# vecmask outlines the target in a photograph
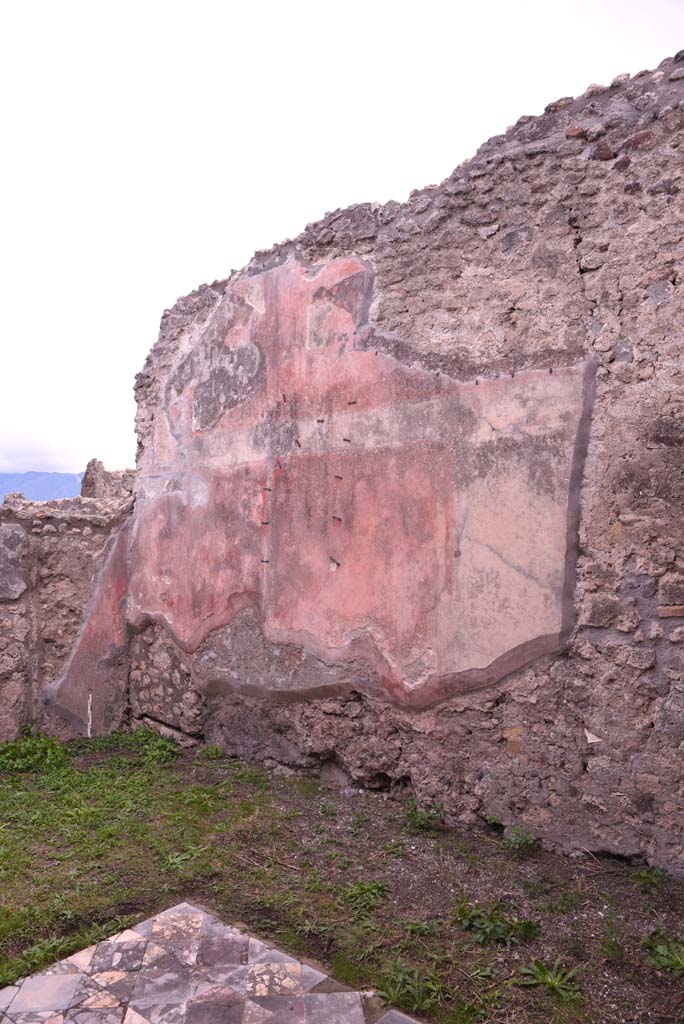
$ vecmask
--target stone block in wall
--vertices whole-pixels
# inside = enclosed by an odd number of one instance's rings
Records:
[[[17,524],[2,524],[0,528],[0,601],[15,601],[23,594],[27,587],[27,553],[28,543],[25,530]]]
[[[20,597],[9,602],[0,602],[0,742],[15,738],[23,726],[31,721],[32,691],[31,659],[33,652],[30,605],[25,590]]]

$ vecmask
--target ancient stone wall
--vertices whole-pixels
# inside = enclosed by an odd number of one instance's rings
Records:
[[[115,534],[131,513],[132,497],[124,491],[108,497],[79,498],[40,502],[27,501],[20,495],[8,495],[0,509],[0,741],[14,738],[25,725],[39,728],[69,736],[73,731],[61,717],[53,717],[44,706],[45,687],[62,673],[81,630],[92,600],[96,580]]]
[[[363,205],[329,215],[294,240],[257,255],[247,269],[183,299],[163,317],[160,337],[137,381],[139,450],[135,513],[104,567],[87,623],[63,674],[50,689],[51,707],[83,732],[89,700],[94,728],[104,731],[130,713],[191,742],[201,737],[243,756],[300,765],[334,764],[355,781],[372,786],[411,785],[421,800],[441,801],[453,822],[493,816],[507,825],[522,823],[555,845],[636,856],[684,874],[684,670],[683,417],[684,51],[658,68],[556,102],[486,144],[442,184],[413,193],[406,204]]]
[[[91,459],[87,465],[81,484],[81,496],[86,498],[109,499],[116,501],[122,501],[133,494],[135,482],[135,470],[107,471],[102,462],[96,459]]]

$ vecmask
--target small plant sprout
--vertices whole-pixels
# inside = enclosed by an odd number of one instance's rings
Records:
[[[622,960],[625,956],[625,937],[621,926],[615,917],[611,912],[606,919],[605,933],[601,945],[601,950],[606,958],[616,960]]]
[[[649,954],[648,963],[653,967],[679,977],[684,977],[684,941],[671,936],[661,929],[657,929],[642,942]]]
[[[211,761],[220,760],[223,755],[219,746],[215,745],[205,745],[200,748],[196,755],[196,760],[201,761]]]
[[[445,818],[443,805],[439,803],[419,805],[415,798],[409,798],[404,805],[404,816],[410,831],[416,833],[432,831],[438,831],[443,828]]]
[[[501,846],[517,859],[521,859],[531,854],[539,848],[539,841],[525,826],[517,825],[509,829],[501,842]]]
[[[662,869],[656,868],[644,867],[639,869],[634,873],[633,878],[636,885],[643,889],[649,890],[654,890],[662,887],[665,883],[668,876]]]
[[[439,919],[435,919],[430,921],[408,919],[403,922],[407,936],[414,937],[437,937],[441,935],[443,931],[443,921]]]
[[[569,1002],[579,999],[581,994],[579,984],[576,979],[577,969],[567,969],[563,967],[560,958],[557,958],[551,967],[547,967],[541,960],[534,960],[530,966],[519,967],[517,984],[526,987],[540,987],[545,989],[548,993],[564,1002]]]
[[[443,983],[433,968],[423,971],[405,966],[399,962],[395,962],[385,976],[377,995],[385,1002],[412,1013],[423,1013],[432,1011],[442,1000],[444,993]]]
[[[508,946],[533,939],[539,935],[540,927],[538,922],[505,914],[499,902],[495,902],[486,907],[476,904],[471,906],[465,898],[458,903],[455,915],[457,922],[463,930],[471,933],[476,943],[482,945],[489,943],[504,943]]]

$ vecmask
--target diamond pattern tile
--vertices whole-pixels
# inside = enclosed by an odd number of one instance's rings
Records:
[[[415,1024],[414,1020],[393,1010],[383,1012],[357,992],[349,991],[318,970],[221,921],[197,907],[183,903],[51,966],[47,969],[0,990],[0,1024],[374,1024]]]

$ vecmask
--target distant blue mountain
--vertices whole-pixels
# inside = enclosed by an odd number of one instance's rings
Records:
[[[80,494],[83,473],[67,473],[30,471],[23,473],[0,473],[0,503],[4,498],[5,493],[20,492],[28,499],[41,501],[54,499],[75,497]]]

